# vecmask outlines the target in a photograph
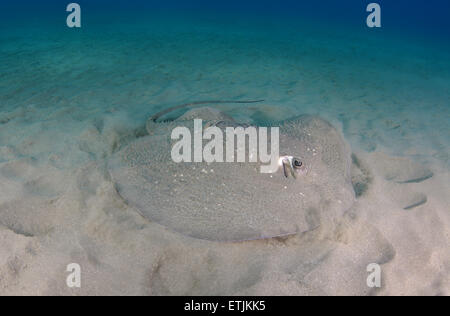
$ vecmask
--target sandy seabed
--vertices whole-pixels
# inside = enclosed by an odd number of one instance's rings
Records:
[[[150,45],[128,36],[128,48],[137,46],[130,55],[126,47],[116,52],[113,39],[96,43],[95,37],[64,47],[56,38],[44,47],[12,37],[9,43],[1,48],[2,60],[0,119],[0,295],[422,295],[450,295],[450,212],[449,136],[450,80],[448,58],[416,47],[417,52],[393,62],[389,59],[401,49],[374,53],[371,46],[359,46],[356,41],[345,49],[332,48],[330,40],[306,40],[294,47],[283,39],[262,47],[258,34],[250,34],[238,41],[234,33],[216,35],[212,30],[206,29],[188,39],[187,34],[175,32],[164,41],[154,34]],[[107,160],[116,152],[145,133],[145,120],[158,109],[184,102],[217,98],[222,99],[266,98],[265,105],[241,108],[222,106],[222,110],[240,121],[261,123],[279,121],[303,113],[318,114],[333,123],[351,145],[353,154],[352,180],[356,193],[355,204],[334,228],[325,226],[305,234],[284,238],[235,243],[208,242],[180,235],[142,217],[119,196],[107,168]],[[81,289],[68,289],[66,266],[77,262],[83,268]],[[367,287],[367,265],[378,263],[382,270],[382,288],[374,289]]]

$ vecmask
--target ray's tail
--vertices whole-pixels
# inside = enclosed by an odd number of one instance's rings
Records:
[[[199,101],[188,103],[183,104],[168,108],[162,111],[157,113],[150,118],[147,122],[147,130],[150,135],[152,130],[153,130],[154,126],[161,117],[169,113],[180,109],[197,106],[199,105],[214,104],[245,104],[260,103],[266,101],[264,100],[258,100],[236,101],[228,101],[218,100],[215,100],[211,101]]]
[[[200,101],[188,103],[183,104],[168,108],[154,115],[149,119],[155,122],[161,117],[173,111],[189,107],[193,107],[198,105],[213,104],[245,104],[260,103],[265,101],[266,100],[261,100],[239,101],[227,101],[216,100],[212,101]]]

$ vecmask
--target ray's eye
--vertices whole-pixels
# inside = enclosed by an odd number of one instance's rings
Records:
[[[297,169],[302,167],[303,166],[303,162],[300,160],[296,158],[294,158],[293,163],[294,168],[298,168]]]

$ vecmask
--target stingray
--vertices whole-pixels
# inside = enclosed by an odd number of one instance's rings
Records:
[[[168,109],[150,118],[147,124],[149,135],[136,140],[114,155],[108,162],[108,168],[120,196],[146,219],[164,226],[170,230],[193,238],[221,242],[233,242],[265,239],[298,234],[314,230],[322,225],[338,222],[355,201],[355,195],[351,181],[351,153],[349,147],[341,135],[330,123],[316,116],[304,115],[274,124],[280,127],[280,156],[285,157],[275,174],[261,174],[259,163],[174,163],[171,158],[172,141],[170,137],[172,128],[182,126],[193,129],[193,119],[197,118],[221,128],[241,125],[230,117],[211,107],[193,109],[175,120],[158,122],[161,117],[173,110],[196,105],[212,104],[220,102],[197,102]],[[286,165],[290,162],[290,167],[302,167],[302,172],[290,178]]]

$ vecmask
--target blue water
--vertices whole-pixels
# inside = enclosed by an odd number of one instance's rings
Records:
[[[104,122],[112,115],[126,117],[129,125],[138,129],[154,111],[182,102],[210,99],[265,99],[270,110],[229,109],[230,114],[240,119],[260,123],[282,119],[302,113],[316,113],[342,126],[345,135],[352,145],[363,150],[372,151],[381,149],[419,158],[425,161],[436,160],[449,165],[450,69],[450,3],[436,0],[420,1],[378,1],[382,9],[382,29],[369,29],[366,25],[366,5],[372,1],[268,1],[122,1],[78,1],[82,9],[82,29],[69,29],[65,23],[67,15],[65,8],[69,1],[17,1],[0,4],[0,113],[7,126],[1,127],[0,145],[14,146],[25,139],[36,137],[32,149],[18,148],[26,155],[46,157],[54,152],[65,152],[64,145],[51,147],[45,139],[50,137],[47,129],[63,136],[52,141],[64,143],[70,137],[76,140],[90,122]],[[10,138],[9,132],[22,130],[23,138]],[[28,131],[23,125],[24,121],[31,123]],[[22,118],[14,115],[21,108]]]
[[[368,4],[374,2],[379,3],[382,8],[383,25],[388,29],[396,28],[406,34],[421,34],[429,36],[441,36],[442,41],[447,41],[450,34],[450,22],[448,16],[450,9],[450,3],[439,0],[422,1],[418,0],[377,1],[357,0],[338,1],[334,0],[310,1],[287,0],[275,1],[270,0],[222,1],[194,0],[188,1],[175,0],[161,1],[148,0],[118,1],[98,0],[92,1],[81,0],[77,1],[84,10],[84,17],[86,25],[94,23],[100,19],[119,16],[124,20],[130,21],[156,15],[169,17],[175,15],[181,15],[186,18],[201,16],[205,19],[213,20],[219,15],[223,15],[229,18],[240,18],[252,20],[256,17],[261,17],[268,21],[274,21],[278,19],[313,20],[320,24],[339,26],[348,25],[362,29],[366,14],[365,10]],[[2,25],[5,26],[14,20],[20,23],[30,16],[35,20],[47,20],[42,22],[48,22],[63,25],[59,22],[65,20],[65,16],[61,14],[70,1],[53,0],[33,1],[18,0],[13,2],[5,2],[1,4]],[[115,20],[111,19],[109,24],[114,24]]]

